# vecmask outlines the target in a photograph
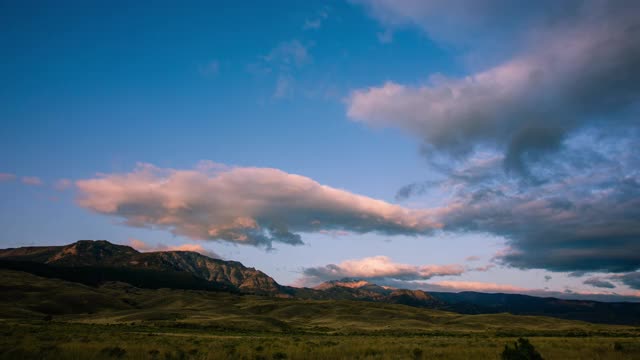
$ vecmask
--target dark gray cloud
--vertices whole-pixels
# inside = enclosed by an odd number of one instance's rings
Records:
[[[616,285],[615,285],[609,281],[603,279],[598,277],[587,278],[583,283],[583,284],[593,286],[593,287],[604,288],[612,289],[616,287]]]
[[[502,34],[500,59],[467,76],[455,78],[435,74],[426,84],[408,85],[391,82],[353,91],[347,102],[349,118],[369,125],[397,127],[423,140],[422,152],[439,175],[427,181],[409,184],[398,191],[397,200],[436,192],[450,194],[439,218],[444,230],[455,232],[483,232],[505,237],[509,249],[496,258],[499,263],[519,268],[541,268],[553,271],[612,272],[629,272],[640,268],[640,140],[640,71],[640,4],[634,1],[535,2],[519,8],[511,1],[492,0],[472,5],[461,1],[361,0],[371,14],[387,27],[417,26],[437,41],[461,44],[456,34],[458,25],[482,39],[496,33]],[[465,46],[482,53],[482,40],[471,39]]]
[[[562,157],[547,161],[544,165],[545,169],[537,171],[540,181],[537,185],[523,185],[521,181],[511,178],[507,174],[487,180],[472,182],[449,179],[441,186],[454,191],[453,199],[448,206],[448,211],[440,220],[444,225],[444,230],[487,232],[505,237],[511,249],[498,257],[498,261],[519,268],[541,268],[557,271],[596,271],[627,272],[640,268],[640,175],[637,171],[640,157],[635,148],[629,147],[636,139],[622,141],[616,137],[607,142],[601,139],[598,146],[592,146],[593,139],[581,138],[568,145]],[[574,161],[575,155],[585,152],[587,147],[595,153],[586,165],[579,161]]]
[[[633,289],[640,290],[640,272],[632,272],[632,273],[616,275],[612,275],[608,277],[610,279],[621,282],[629,287]]]

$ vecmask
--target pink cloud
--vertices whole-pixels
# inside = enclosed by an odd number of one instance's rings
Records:
[[[369,279],[387,279],[404,281],[425,280],[437,276],[456,275],[460,275],[465,272],[465,268],[458,264],[444,265],[412,265],[393,262],[388,256],[375,256],[359,259],[346,260],[338,264],[330,264],[325,266],[306,268],[304,271],[304,278],[297,283],[303,283],[311,285],[325,281],[346,278]]]
[[[27,185],[34,186],[39,186],[43,185],[43,181],[38,177],[32,176],[25,176],[21,178],[22,183]]]
[[[470,272],[471,271],[485,272],[490,270],[496,266],[495,264],[488,264],[483,266],[473,267],[469,268]]]
[[[441,288],[446,291],[467,291],[490,292],[527,292],[529,289],[507,284],[500,284],[485,282],[461,281],[441,281],[430,283],[430,284]]]
[[[207,163],[191,170],[162,169],[148,164],[139,164],[133,172],[122,174],[104,174],[92,179],[76,181],[79,192],[78,204],[97,213],[123,218],[128,225],[142,227],[146,226],[169,230],[175,234],[201,240],[221,240],[238,243],[270,247],[273,240],[294,245],[303,243],[299,233],[327,231],[340,235],[344,232],[416,235],[427,233],[442,226],[434,219],[436,214],[431,210],[410,209],[375,199],[320,184],[309,178],[270,168],[234,167],[217,166]]]
[[[59,191],[63,191],[68,189],[72,187],[73,186],[73,182],[69,179],[63,178],[64,179],[60,179],[54,184],[54,188]]]
[[[0,182],[5,182],[12,181],[16,179],[16,175],[15,174],[7,173],[0,173]]]

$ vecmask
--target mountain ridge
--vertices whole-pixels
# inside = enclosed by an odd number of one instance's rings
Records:
[[[29,272],[41,276],[63,279],[95,286],[105,282],[124,282],[140,288],[163,288],[223,291],[255,295],[313,300],[346,300],[398,304],[449,311],[464,314],[491,314],[507,312],[518,315],[541,315],[600,323],[640,325],[640,303],[609,303],[585,300],[567,300],[550,297],[545,298],[519,294],[464,292],[457,293],[433,292],[385,287],[360,279],[344,279],[327,281],[313,288],[282,286],[262,271],[248,267],[237,261],[214,259],[198,253],[189,251],[172,251],[140,252],[129,246],[113,244],[104,240],[82,240],[69,245],[13,248],[0,250],[0,268]]]
[[[243,266],[240,262],[214,259],[198,253],[189,251],[172,251],[140,252],[129,246],[113,244],[105,240],[81,240],[65,246],[12,248],[0,250],[0,260],[35,262],[53,266],[66,267],[96,266],[105,267],[141,269],[163,271],[186,272],[204,280],[231,286],[248,293],[267,294],[275,294],[281,292],[281,286],[270,277],[257,269]]]

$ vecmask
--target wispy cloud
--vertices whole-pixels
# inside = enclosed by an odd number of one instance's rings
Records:
[[[6,182],[13,181],[17,178],[15,174],[9,173],[0,173],[0,182]]]
[[[583,284],[588,285],[595,287],[602,288],[607,288],[612,289],[616,287],[614,284],[609,281],[596,277],[591,277],[593,278],[589,278],[584,281],[583,280]]]
[[[434,290],[445,291],[450,291],[454,292],[465,291],[492,292],[521,293],[529,290],[525,288],[507,284],[501,284],[486,282],[462,281],[438,281],[429,283],[429,287]]]
[[[247,67],[248,71],[257,75],[270,75],[275,76],[275,84],[272,96],[275,99],[291,98],[295,92],[296,75],[302,67],[312,62],[313,58],[309,52],[308,46],[295,39],[290,41],[282,42],[272,49],[267,55],[261,56],[259,62],[250,64]]]
[[[212,60],[206,64],[199,67],[199,71],[201,75],[210,77],[218,74],[220,70],[220,65],[219,61],[215,60]]]
[[[64,178],[56,181],[54,185],[54,189],[60,191],[64,191],[69,189],[73,187],[73,181],[69,179]]]
[[[310,18],[306,19],[303,26],[303,30],[316,30],[321,28],[325,20],[328,18],[329,12],[327,8],[323,8],[325,9],[320,10],[315,17]]]
[[[32,176],[24,176],[21,178],[21,182],[26,185],[33,186],[39,186],[43,185],[43,181],[38,177]]]
[[[307,47],[297,40],[290,40],[292,41],[283,42],[279,44],[271,50],[269,54],[263,56],[264,61],[265,61],[273,66],[280,68],[289,68],[293,66],[298,67],[302,66],[312,61],[312,58],[308,51]]]
[[[386,29],[385,31],[381,32],[378,33],[377,36],[380,43],[384,44],[388,44],[392,42],[393,42],[393,36],[394,34],[392,30],[390,29]]]
[[[182,170],[158,168],[148,164],[139,164],[133,172],[121,174],[104,174],[92,179],[82,180],[75,182],[79,192],[78,205],[98,213],[119,217],[131,226],[160,228],[195,239],[220,240],[244,244],[270,247],[273,241],[295,245],[303,243],[300,233],[326,231],[349,231],[355,233],[370,233],[415,235],[428,233],[441,226],[433,220],[435,214],[428,210],[415,210],[319,184],[308,177],[291,174],[272,168],[210,167]]]

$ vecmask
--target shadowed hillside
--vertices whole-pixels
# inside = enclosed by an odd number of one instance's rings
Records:
[[[0,359],[248,359],[421,359],[434,358],[463,359],[478,358],[497,359],[505,344],[510,344],[518,337],[526,335],[546,359],[584,359],[595,353],[602,359],[636,358],[640,353],[639,329],[627,326],[601,325],[543,317],[502,314],[466,315],[401,305],[346,300],[303,300],[207,291],[168,289],[141,289],[121,282],[106,282],[99,286],[91,286],[9,270],[0,270],[0,321],[3,325],[0,334]]]
[[[61,279],[98,287],[107,282],[124,282],[139,288],[157,289],[162,288],[193,290],[224,291],[233,293],[254,294],[306,300],[353,300],[401,305],[450,311],[466,314],[485,314],[508,313],[523,315],[539,315],[600,323],[640,325],[640,303],[609,303],[579,300],[567,300],[512,294],[491,294],[471,292],[452,293],[430,292],[385,287],[357,279],[346,279],[326,282],[313,289],[283,286],[261,271],[246,267],[239,262],[213,259],[195,252],[183,251],[170,251],[141,253],[128,246],[117,245],[104,241],[83,240],[66,246],[30,247],[0,250],[0,268],[23,271],[44,277]]]

